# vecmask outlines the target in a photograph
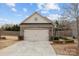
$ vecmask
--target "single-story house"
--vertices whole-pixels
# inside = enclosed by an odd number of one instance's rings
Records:
[[[23,21],[20,25],[20,36],[22,36],[24,40],[32,40],[30,41],[34,40],[32,41],[37,40],[48,40],[50,36],[53,36],[53,29],[54,25],[53,27],[53,22],[47,18],[43,16],[40,15],[40,14],[36,12],[34,13],[29,17]]]

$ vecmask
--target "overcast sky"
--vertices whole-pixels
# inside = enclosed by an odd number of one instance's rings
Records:
[[[7,24],[5,23],[10,24],[8,23],[13,24],[18,24],[22,22],[25,18],[29,17],[32,13],[37,12],[43,16],[45,16],[52,20],[56,20],[57,18],[62,16],[63,11],[62,10],[63,7],[65,7],[65,4],[64,3],[60,4],[62,3],[58,4],[52,3],[53,4],[49,3],[48,4],[44,3],[38,3],[40,4],[34,3],[15,3],[17,4],[13,3],[0,3],[0,24]]]

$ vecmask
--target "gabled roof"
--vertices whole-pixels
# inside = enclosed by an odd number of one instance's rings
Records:
[[[37,14],[42,17],[46,19],[45,20],[49,23],[54,23],[46,17],[40,15],[40,14],[36,12],[34,13],[26,19],[23,21],[22,21],[20,25],[23,24],[23,23],[34,15]]]

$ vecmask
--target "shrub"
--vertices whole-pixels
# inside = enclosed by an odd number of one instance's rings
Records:
[[[0,37],[0,39],[6,39],[6,37]]]
[[[55,36],[51,36],[49,40],[49,41],[58,40],[59,40],[59,37]]]
[[[2,37],[2,39],[6,39],[6,37]]]
[[[18,40],[24,40],[23,36],[18,36]]]
[[[59,37],[55,36],[57,37],[52,38],[55,40],[59,40]]]
[[[75,39],[75,36],[73,36],[73,39]]]

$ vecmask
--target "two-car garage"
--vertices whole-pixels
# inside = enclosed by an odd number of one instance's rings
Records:
[[[34,30],[30,29],[32,30],[24,30],[24,40],[31,41],[48,41],[49,37],[49,30]]]

